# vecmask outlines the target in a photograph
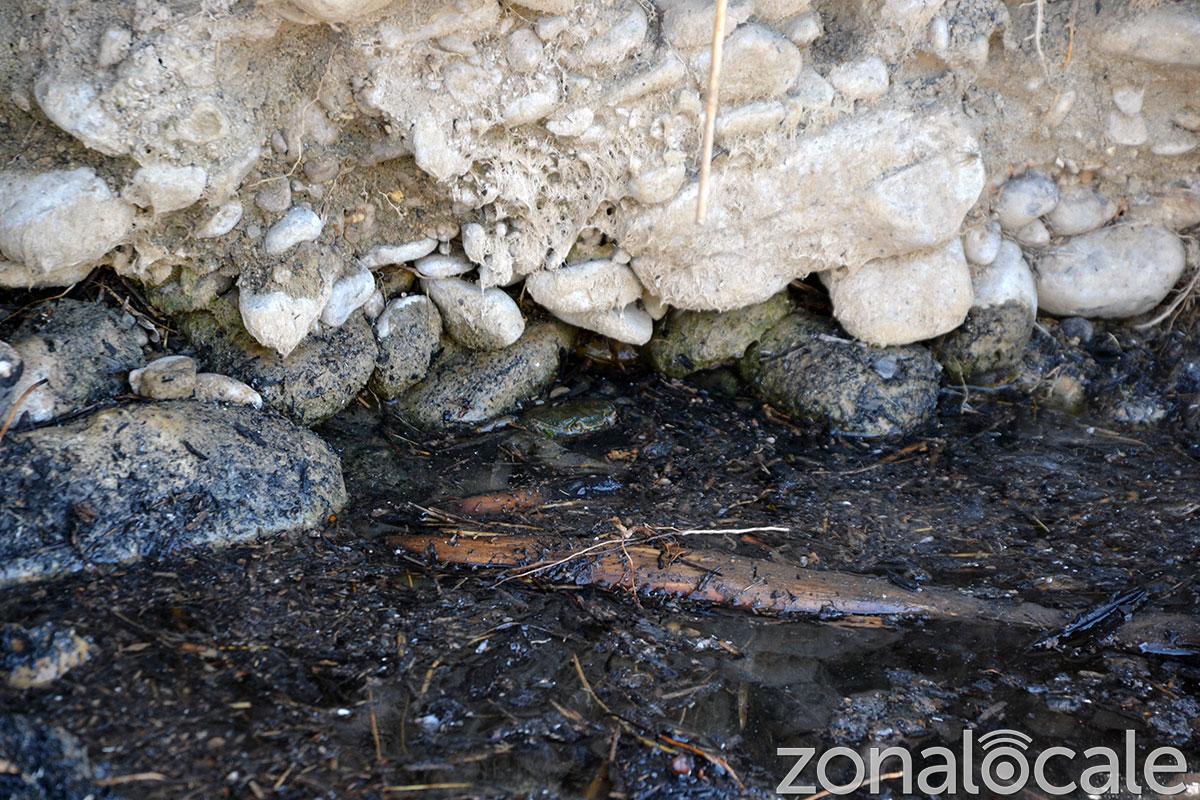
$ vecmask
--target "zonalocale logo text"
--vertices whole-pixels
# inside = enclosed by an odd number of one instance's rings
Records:
[[[977,736],[970,730],[964,730],[958,749],[935,745],[914,751],[899,746],[871,747],[862,752],[841,745],[819,753],[815,748],[777,747],[777,755],[792,760],[788,773],[775,789],[779,795],[812,795],[819,791],[839,796],[863,789],[878,794],[885,781],[900,786],[905,794],[915,791],[931,795],[1015,794],[1030,786],[1051,796],[1061,796],[1081,791],[1089,795],[1139,794],[1177,795],[1188,787],[1179,777],[1189,770],[1184,754],[1174,747],[1157,747],[1139,758],[1135,731],[1127,731],[1122,748],[1095,746],[1080,751],[1060,745],[1031,752],[1032,737],[1019,731],[1003,729]],[[816,783],[802,783],[805,775],[811,776],[814,770]]]

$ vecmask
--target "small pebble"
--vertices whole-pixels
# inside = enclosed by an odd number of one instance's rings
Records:
[[[181,399],[191,397],[195,388],[196,380],[196,365],[194,360],[188,356],[175,355],[158,358],[144,367],[131,371],[129,375],[129,383],[134,392],[143,397],[160,400]]]
[[[210,373],[197,373],[193,398],[198,401],[220,402],[252,406],[257,409],[261,409],[263,404],[260,394],[247,384],[222,374]]]
[[[269,229],[264,240],[264,250],[269,255],[280,255],[303,242],[316,240],[321,234],[324,223],[312,209],[305,206],[297,206],[292,209]]]
[[[1037,172],[1029,172],[1006,181],[994,208],[1002,228],[1006,231],[1016,231],[1024,227],[1039,217],[1052,211],[1059,201],[1059,190],[1057,184],[1044,174]]]

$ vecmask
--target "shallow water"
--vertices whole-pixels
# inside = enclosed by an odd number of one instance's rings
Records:
[[[116,775],[159,773],[120,785],[130,797],[770,796],[792,765],[775,748],[902,744],[916,749],[1008,727],[1033,736],[1032,747],[1121,745],[1125,729],[1137,731],[1140,748],[1177,745],[1200,770],[1200,656],[1195,655],[1200,504],[1195,457],[1166,430],[1111,428],[1002,401],[973,409],[947,394],[938,424],[901,445],[831,440],[756,403],[641,374],[590,368],[567,373],[559,405],[579,400],[614,404],[616,425],[553,441],[530,431],[520,418],[471,434],[430,438],[371,408],[348,411],[321,430],[343,453],[352,507],[328,529],[0,594],[0,613],[7,622],[63,621],[97,642],[99,656],[44,692],[0,691],[0,706],[64,726]],[[703,545],[784,564],[884,576],[905,592],[926,586],[959,587],[999,605],[1014,597],[1078,613],[1130,588],[1144,587],[1149,599],[1132,614],[1145,629],[1097,629],[1055,648],[1032,647],[1047,632],[990,622],[869,619],[782,619],[554,582],[502,581],[500,572],[441,568],[395,550],[394,537],[416,532],[532,533],[582,545],[616,531],[620,525],[717,529],[780,526],[789,530],[703,536]],[[461,498],[507,492],[498,511]]]

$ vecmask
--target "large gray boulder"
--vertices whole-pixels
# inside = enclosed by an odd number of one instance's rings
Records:
[[[224,545],[286,530],[315,525],[342,506],[346,498],[338,456],[314,434],[276,415],[249,408],[185,401],[115,407],[63,425],[7,435],[0,450],[0,497],[5,498],[5,511],[0,516],[0,586],[84,570],[92,565],[123,563],[166,556],[198,545]]]

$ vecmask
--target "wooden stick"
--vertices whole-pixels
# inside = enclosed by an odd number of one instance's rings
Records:
[[[695,602],[777,614],[888,616],[906,616],[950,620],[991,620],[1044,629],[1062,625],[1068,618],[1063,612],[1028,603],[1006,603],[981,600],[956,591],[934,588],[911,592],[882,579],[843,572],[809,570],[712,550],[688,549],[673,544],[662,548],[625,540],[604,547],[590,546],[586,555],[575,559],[558,541],[530,536],[471,538],[421,534],[390,537],[389,543],[401,550],[430,557],[437,563],[515,569],[531,576],[530,566],[554,564],[554,568],[537,572],[553,580],[617,591],[633,590],[642,595],[664,595]]]
[[[716,0],[713,35],[711,45],[711,59],[705,111],[705,125],[703,134],[698,198],[697,203],[696,220],[698,224],[703,224],[706,218],[716,113],[717,109],[727,4],[727,0]]]

